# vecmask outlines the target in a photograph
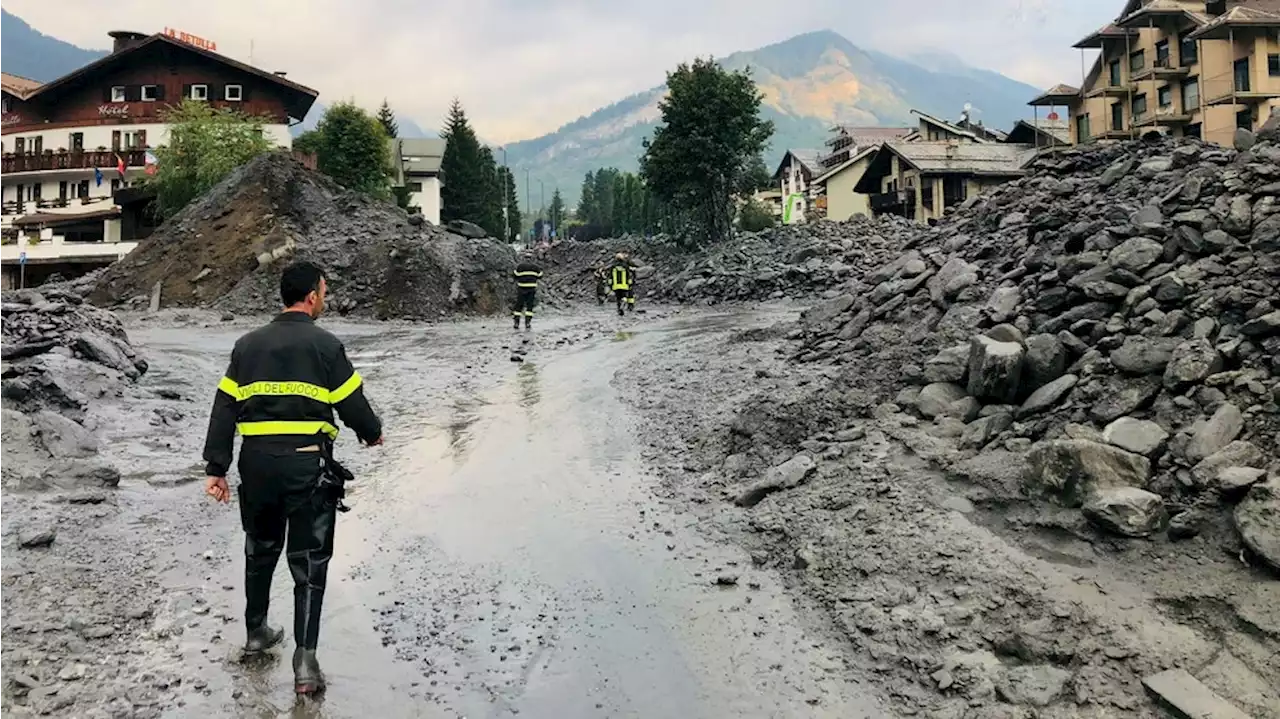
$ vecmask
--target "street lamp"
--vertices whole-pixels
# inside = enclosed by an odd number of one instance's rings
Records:
[[[503,203],[502,212],[504,220],[504,239],[507,243],[511,241],[510,230],[510,223],[508,215],[509,202],[508,195],[508,191],[510,172],[507,160],[507,152],[505,146],[498,148],[502,151],[503,161],[503,167],[504,171],[502,181],[502,185]]]

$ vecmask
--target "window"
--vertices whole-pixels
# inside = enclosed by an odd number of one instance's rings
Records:
[[[1159,88],[1157,92],[1158,106],[1163,109],[1171,108],[1172,102],[1172,89],[1167,85]]]
[[[65,201],[68,197],[68,183],[65,181],[59,181],[59,199]]]
[[[1109,70],[1109,85],[1116,88],[1122,84],[1122,80],[1120,60],[1116,59],[1111,61],[1108,66]]]
[[[42,199],[42,187],[43,183],[37,182],[31,186],[32,195],[31,199],[38,201]]]
[[[1111,105],[1111,129],[1114,131],[1124,131],[1124,116],[1122,103],[1116,102]]]
[[[414,193],[418,193],[423,191],[423,182],[408,182],[407,187],[408,191]]]
[[[1145,115],[1147,111],[1147,98],[1146,94],[1140,94],[1133,97],[1131,111],[1134,121],[1140,121]]]
[[[965,178],[957,176],[948,175],[943,177],[943,208],[959,205],[967,199],[967,184]]]
[[[1180,52],[1181,66],[1190,66],[1198,63],[1198,49],[1197,42],[1193,39],[1184,36],[1180,41],[1179,53]]]
[[[1131,72],[1137,72],[1143,69],[1145,65],[1145,50],[1139,50],[1129,54],[1129,67]]]
[[[75,133],[70,133],[69,140],[69,147],[72,152],[82,152],[84,148],[84,136],[82,132],[77,132]]]
[[[224,93],[224,99],[228,101],[241,101],[243,95],[242,86],[238,84],[229,84],[225,86]]]
[[[208,100],[208,86],[203,84],[190,85],[189,99],[204,101]]]
[[[21,137],[17,137],[14,142],[15,154],[22,155],[25,151],[25,138]]]
[[[1200,104],[1200,100],[1198,78],[1190,78],[1182,83],[1181,87],[1182,99],[1182,104],[1184,112],[1190,112],[1199,108]]]
[[[1155,44],[1155,52],[1156,56],[1154,66],[1160,68],[1166,68],[1170,67],[1170,57],[1169,44],[1168,40],[1161,40]]]
[[[8,114],[11,110],[11,105],[10,98],[6,96],[7,97],[0,98],[0,107],[2,107],[2,112]]]
[[[1190,138],[1201,139],[1202,136],[1201,123],[1193,123],[1186,127],[1183,133],[1184,137]]]
[[[82,199],[86,199],[90,197],[89,184],[89,180],[83,180],[79,182],[78,191],[79,195]]]
[[[1245,57],[1235,61],[1233,68],[1234,72],[1234,90],[1237,92],[1250,92],[1250,67],[1249,58]]]
[[[137,131],[125,132],[123,136],[124,144],[124,149],[138,149],[146,147],[146,130]]]
[[[158,100],[158,86],[154,85],[143,85],[141,88],[141,100],[149,102]]]
[[[111,102],[126,102],[126,86],[112,86],[110,92]]]
[[[42,136],[35,136],[31,145],[33,154],[42,154],[43,150],[42,141],[43,140]]]
[[[1236,124],[1237,128],[1249,130],[1252,129],[1253,121],[1253,113],[1251,109],[1247,108],[1236,113]]]
[[[1090,126],[1090,119],[1088,114],[1083,114],[1076,117],[1076,143],[1082,143],[1087,142],[1091,139]]]
[[[925,211],[932,212],[934,204],[933,180],[922,178],[921,185],[921,202]]]
[[[116,130],[112,132],[112,139],[111,150],[121,150],[122,131]]]
[[[1280,54],[1268,54],[1268,74],[1272,77],[1280,77]]]

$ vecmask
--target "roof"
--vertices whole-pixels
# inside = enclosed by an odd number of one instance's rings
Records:
[[[982,143],[921,142],[911,143],[891,142],[884,145],[914,168],[925,173],[949,173],[1015,175],[1021,174],[1024,165],[1034,158],[1035,148],[1029,145],[1006,143]]]
[[[1034,138],[1038,136],[1050,142],[1048,143],[1033,140],[1031,144],[1043,145],[1055,142],[1066,144],[1070,144],[1070,129],[1067,121],[1062,119],[1054,120],[1040,118],[1033,120],[1019,120],[1009,135],[1008,141],[1015,144],[1021,143],[1025,144],[1027,140],[1022,140],[1020,136],[1029,135]]]
[[[291,102],[286,102],[286,107],[291,117],[301,119],[310,108],[318,95],[317,91],[276,74],[169,36],[163,33],[156,33],[134,44],[96,60],[33,90],[24,99],[31,100],[51,95],[85,77],[109,67],[128,57],[137,55],[145,50],[165,44],[197,54],[255,76],[274,84],[294,95]]]
[[[823,155],[822,151],[810,149],[788,149],[772,176],[777,179],[780,175],[789,158],[793,158],[801,164],[803,168],[813,176],[824,169],[820,163],[820,159]]]
[[[1126,37],[1137,37],[1138,31],[1134,29],[1128,29],[1122,28],[1113,23],[1105,25],[1079,41],[1072,45],[1075,48],[1097,48],[1101,47],[1104,40],[1111,39],[1122,39]]]
[[[0,73],[0,89],[23,99],[30,93],[40,87],[42,83],[28,78],[8,73]]]
[[[1245,4],[1241,4],[1231,8],[1225,13],[1212,19],[1188,36],[1197,39],[1222,39],[1229,36],[1229,31],[1234,28],[1271,28],[1280,27],[1280,0],[1250,0]]]
[[[855,164],[861,160],[870,156],[879,150],[878,146],[869,146],[852,155],[848,159],[833,167],[828,169],[821,175],[812,180],[814,184],[821,184]]]
[[[1146,26],[1157,17],[1182,16],[1190,20],[1198,26],[1208,21],[1209,17],[1204,13],[1205,5],[1204,1],[1188,0],[1145,0],[1144,4],[1118,19],[1115,25],[1125,28],[1138,29]]]
[[[829,130],[851,138],[857,146],[873,145],[903,137],[915,129],[910,127],[864,127],[849,125],[837,125]]]
[[[398,155],[395,159],[405,173],[438,173],[447,144],[444,139],[434,138],[398,138],[393,141],[399,149]]]
[[[1027,103],[1032,106],[1043,106],[1064,105],[1068,104],[1070,100],[1077,98],[1081,92],[1079,88],[1065,84],[1059,83]]]

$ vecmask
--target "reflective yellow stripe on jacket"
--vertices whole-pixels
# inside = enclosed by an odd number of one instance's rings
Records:
[[[283,421],[274,420],[268,421],[241,422],[237,424],[237,431],[243,436],[294,435],[314,435],[322,432],[332,438],[337,438],[339,431],[336,426],[328,422],[315,420],[297,421]]]
[[[514,275],[517,281],[517,287],[522,288],[536,288],[538,279],[542,276],[542,272],[538,271],[515,271]]]
[[[230,395],[238,401],[243,401],[256,396],[300,396],[316,400],[328,404],[336,404],[347,398],[362,385],[362,379],[358,372],[354,372],[351,377],[338,388],[332,391],[320,386],[309,383],[296,381],[272,382],[261,381],[241,386],[225,376],[219,382],[218,389]]]

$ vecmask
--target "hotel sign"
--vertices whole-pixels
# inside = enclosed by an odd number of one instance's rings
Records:
[[[98,110],[101,117],[125,117],[129,116],[129,104],[105,104],[99,106]]]
[[[167,27],[163,30],[165,35],[204,50],[217,52],[217,47],[215,42],[178,30]]]
[[[17,114],[3,114],[2,124],[6,127],[23,123],[23,118]]]

